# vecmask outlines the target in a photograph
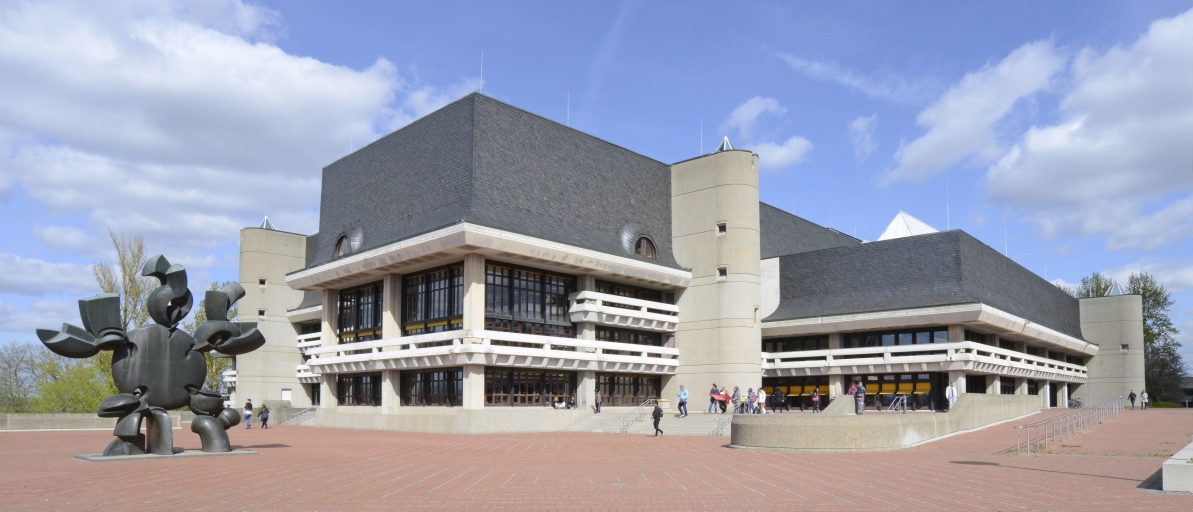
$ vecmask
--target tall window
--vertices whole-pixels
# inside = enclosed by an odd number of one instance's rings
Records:
[[[510,266],[486,264],[486,329],[505,332],[514,332],[565,337],[574,337],[574,325],[570,322],[568,296],[573,288],[574,279],[569,276],[549,273],[539,270],[519,268]]]
[[[348,238],[345,236],[340,236],[337,240],[335,245],[334,252],[334,257],[340,257],[345,255],[350,252],[350,246]]]
[[[421,273],[404,276],[402,305],[403,313],[403,329],[406,335],[410,335],[462,329],[463,293],[463,264],[456,264],[451,266],[431,270]]]
[[[622,406],[637,405],[648,399],[658,399],[661,388],[661,377],[652,375],[618,374],[599,373],[597,377],[597,391],[602,397],[603,403],[610,406]]]
[[[566,403],[575,392],[576,376],[574,372],[556,371],[542,371],[496,368],[485,369],[485,406],[547,406],[562,401]]]
[[[656,257],[656,250],[654,244],[646,237],[640,237],[635,244],[635,253],[646,258],[655,259]]]
[[[382,339],[383,285],[380,281],[368,285],[340,291],[337,327],[337,334],[340,343],[348,343]]]
[[[341,374],[337,376],[337,401],[340,406],[381,406],[381,386],[382,380],[381,373],[361,373],[359,374]]]
[[[463,372],[461,366],[452,368],[440,368],[401,372],[403,406],[458,406],[462,404]]]

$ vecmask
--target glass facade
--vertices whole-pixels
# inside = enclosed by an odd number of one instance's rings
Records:
[[[1015,394],[1015,380],[1013,377],[1005,376],[1000,376],[1000,393],[1006,395]]]
[[[662,334],[660,333],[621,329],[598,326],[596,330],[596,339],[600,341],[604,341],[653,346],[663,346],[663,341]],[[618,353],[618,351],[604,350],[606,354]]]
[[[940,326],[896,331],[882,331],[855,333],[847,333],[842,335],[842,348],[854,348],[941,343],[948,343],[947,327]]]
[[[402,307],[403,332],[407,335],[411,335],[462,329],[463,301],[463,264],[459,263],[419,273],[403,276]]]
[[[553,371],[541,371],[490,367],[485,369],[485,406],[547,406],[562,401],[566,403],[574,394],[576,387],[576,376],[575,372]]]
[[[382,339],[383,286],[381,282],[376,282],[356,288],[341,290],[339,297],[337,327],[336,333],[340,343],[348,343]]]
[[[337,376],[337,401],[340,406],[381,406],[381,391],[382,377],[380,372],[374,373],[341,374]]]
[[[597,373],[597,391],[602,397],[602,404],[609,406],[632,406],[637,405],[648,399],[658,399],[661,388],[661,377],[651,375],[617,374]]]
[[[420,370],[404,371],[400,373],[401,385],[402,406],[458,406],[462,404],[463,372],[462,367],[451,367]]]
[[[781,391],[787,398],[787,405],[789,409],[807,410],[812,408],[811,396],[814,390],[819,390],[821,400],[819,404],[821,411],[830,404],[829,379],[826,375],[816,377],[786,377],[764,378],[762,386],[768,394],[768,408],[779,407],[777,402],[772,401]],[[742,394],[746,394],[746,390],[741,390]]]
[[[574,290],[574,278],[544,271],[496,264],[486,264],[485,291],[486,315],[484,327],[488,330],[572,338],[575,334],[574,326],[570,321],[568,295]]]
[[[866,388],[866,407],[871,408],[888,407],[898,395],[907,395],[907,410],[943,410],[945,403],[944,391],[948,384],[947,373],[912,373],[910,374],[890,374],[845,376],[843,382],[845,392],[852,382],[862,382]]]
[[[649,301],[660,302],[664,302],[664,294],[659,291],[627,285],[598,280],[596,282],[596,292],[632,298]]]
[[[827,335],[820,336],[799,337],[785,338],[771,338],[762,340],[762,351],[770,353],[815,350],[824,350],[829,348],[828,339]]]

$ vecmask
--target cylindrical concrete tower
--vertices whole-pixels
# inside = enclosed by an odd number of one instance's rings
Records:
[[[677,300],[680,310],[675,342],[680,351],[680,363],[676,377],[667,380],[663,396],[673,396],[681,384],[691,390],[693,408],[698,410],[705,402],[701,395],[714,383],[731,391],[734,386],[758,388],[761,384],[761,337],[759,311],[761,301],[759,200],[757,156],[748,151],[727,150],[685,161],[671,166],[673,250],[677,263],[692,270],[692,282]]]

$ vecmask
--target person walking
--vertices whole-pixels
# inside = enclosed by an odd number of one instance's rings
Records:
[[[735,386],[733,392],[731,396],[731,400],[735,415],[741,412],[741,406],[742,396],[740,392],[739,387]]]
[[[1149,396],[1145,388],[1141,392],[1140,396],[1141,410],[1147,410],[1149,401]]]
[[[1131,390],[1128,396],[1128,398],[1131,404],[1131,407],[1134,411],[1136,402],[1137,396],[1133,390]]]
[[[679,400],[678,405],[678,409],[680,414],[679,418],[684,418],[688,416],[687,405],[689,394],[683,385],[680,385],[679,390],[678,396]]]
[[[783,413],[785,408],[789,412],[787,397],[782,388],[776,386],[775,391],[775,410],[779,413]]]
[[[757,396],[751,386],[747,391],[747,414],[756,414],[756,406]]]
[[[660,422],[664,415],[664,414],[660,406],[656,403],[655,407],[652,413],[653,423],[655,432],[654,437],[658,437],[660,434],[665,435],[665,433],[660,427]]]
[[[716,400],[713,395],[718,394],[718,389],[717,385],[713,382],[711,390],[710,388],[709,407],[705,414],[712,414],[716,412],[717,405]]]
[[[766,400],[767,396],[765,392],[763,387],[760,387],[757,394],[757,405],[759,414],[766,414]]]
[[[718,399],[721,414],[725,414],[727,412],[728,408],[729,395],[724,387],[721,387],[719,391],[719,401]]]
[[[243,414],[246,426],[246,429],[251,427],[251,421],[253,408],[251,399],[247,400],[243,410]]]
[[[957,391],[955,385],[955,381],[949,383],[949,385],[946,389],[945,396],[946,394],[946,401],[948,405],[948,409],[951,411],[957,399]]]
[[[811,396],[812,408],[812,413],[820,413],[819,405],[820,407],[820,394],[818,388],[814,388]]]
[[[859,415],[863,415],[865,408],[865,401],[866,389],[863,382],[859,382],[855,391],[856,407],[856,413]]]
[[[595,395],[595,400],[594,404],[595,408],[595,414],[601,414],[601,407],[603,400],[601,393],[598,391]]]
[[[259,417],[261,421],[261,425],[263,429],[268,429],[268,422],[270,414],[269,410],[267,405],[263,405],[259,414]]]

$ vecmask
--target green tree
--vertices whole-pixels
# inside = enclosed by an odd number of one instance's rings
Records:
[[[109,231],[109,235],[116,253],[117,263],[97,262],[91,265],[97,283],[103,292],[118,294],[121,298],[121,318],[122,326],[125,331],[130,331],[147,323],[149,318],[145,303],[148,296],[159,284],[155,278],[142,276],[141,272],[148,258],[145,253],[143,236],[138,235],[128,238]],[[102,351],[87,361],[102,375],[112,394],[118,393],[111,375],[112,351]]]
[[[1149,274],[1140,273],[1129,276],[1126,293],[1141,295],[1142,299],[1144,326],[1145,383],[1150,395],[1160,400],[1179,401],[1181,396],[1180,380],[1189,372],[1179,352],[1181,345],[1175,338],[1180,333],[1171,320],[1169,311],[1175,304],[1166,288]]]
[[[59,356],[44,349],[40,355],[37,365],[41,375],[41,381],[32,405],[35,412],[50,413],[74,413],[95,412],[103,400],[116,392],[108,377],[106,382],[104,374],[98,373],[91,359],[73,359]]]
[[[1073,295],[1079,298],[1101,297],[1106,295],[1114,283],[1110,278],[1098,272],[1095,272],[1087,277],[1083,277],[1079,286]]]
[[[227,394],[228,390],[221,380],[222,373],[233,368],[234,364],[234,357],[213,357],[209,352],[206,358],[208,371],[205,385],[208,389],[215,390],[223,394]],[[193,309],[193,321],[183,323],[184,330],[193,333],[197,327],[207,320],[205,308],[205,300],[201,299],[197,308]],[[225,281],[220,283],[212,282],[209,290],[216,291],[237,283],[234,281]],[[238,305],[233,305],[228,312],[228,318],[231,322],[238,318]]]

